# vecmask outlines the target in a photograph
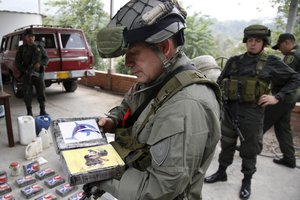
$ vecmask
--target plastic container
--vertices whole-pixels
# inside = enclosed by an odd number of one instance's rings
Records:
[[[26,146],[25,153],[25,159],[28,160],[32,160],[37,158],[39,153],[40,148],[38,143],[36,143],[38,142],[34,140]]]
[[[40,153],[43,151],[43,147],[42,138],[39,136],[37,136],[36,139],[36,141],[38,145],[37,144],[38,147],[37,152]]]
[[[34,140],[36,139],[36,135],[35,122],[34,118],[31,116],[21,116],[17,118],[18,123],[18,127],[20,142],[20,144],[24,145],[28,145],[30,143]]]
[[[40,115],[42,116],[37,116],[35,119],[36,133],[39,134],[43,127],[44,128],[45,128],[47,131],[51,124],[51,119],[49,115]]]
[[[51,141],[51,137],[47,130],[45,128],[41,128],[43,129],[39,132],[39,137],[41,137],[42,141],[43,150],[44,149],[46,149],[50,147]]]
[[[17,162],[12,162],[9,167],[10,169],[10,175],[13,176],[19,176],[20,174],[20,164]]]

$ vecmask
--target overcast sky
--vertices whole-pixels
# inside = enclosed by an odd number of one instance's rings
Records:
[[[270,0],[207,0],[181,0],[183,3],[183,7],[187,9],[188,13],[191,12],[200,12],[214,18],[216,18],[221,21],[228,20],[240,20],[263,19],[272,20],[277,13],[277,9],[271,7]],[[2,0],[2,3],[0,3],[0,10],[22,11],[25,12],[38,12],[38,0]],[[126,0],[114,0],[114,13],[123,5],[125,4]],[[105,5],[104,9],[109,13],[110,9],[110,0],[102,0]],[[45,8],[42,4],[41,7],[42,13]],[[48,0],[41,0],[42,3]]]

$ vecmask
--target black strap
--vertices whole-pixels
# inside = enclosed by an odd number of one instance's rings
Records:
[[[145,100],[136,110],[125,122],[125,128],[132,126],[135,122],[141,113],[149,103],[151,100],[155,98],[162,87],[173,77],[180,72],[188,70],[198,70],[192,65],[184,65],[180,66],[171,72],[170,73],[168,76],[157,85],[153,88],[151,93]]]

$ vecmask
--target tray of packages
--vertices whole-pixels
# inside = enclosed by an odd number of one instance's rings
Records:
[[[61,151],[66,150],[87,147],[100,145],[107,144],[107,140],[104,134],[102,133],[97,124],[96,117],[84,118],[60,118],[52,121],[50,131],[52,136],[55,149],[58,155]]]
[[[119,155],[115,150],[111,144],[104,144],[106,145],[95,146],[76,149],[66,150],[60,152],[62,165],[65,172],[68,180],[71,185],[77,185],[97,181],[109,179],[115,177],[125,165],[123,161]]]

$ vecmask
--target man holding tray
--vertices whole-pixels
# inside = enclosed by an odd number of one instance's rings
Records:
[[[126,164],[125,170],[120,170],[113,179],[85,184],[83,188],[87,196],[97,190],[91,188],[99,188],[96,197],[107,191],[119,200],[150,199],[195,199],[200,200],[204,175],[210,163],[220,136],[220,91],[216,83],[209,80],[191,64],[190,60],[183,52],[185,20],[186,13],[175,0],[138,0],[131,1],[124,5],[112,19],[108,26],[98,33],[98,50],[101,56],[106,58],[117,57],[125,54],[125,64],[137,78],[137,82],[126,94],[121,104],[110,111],[108,117],[99,119],[98,124],[103,127],[103,132],[115,132],[116,140],[112,144]]]

